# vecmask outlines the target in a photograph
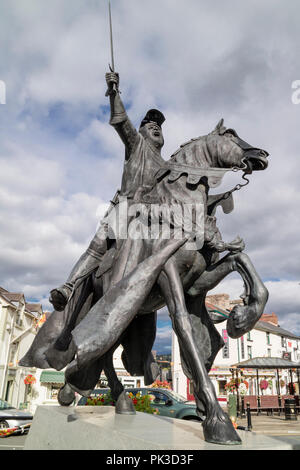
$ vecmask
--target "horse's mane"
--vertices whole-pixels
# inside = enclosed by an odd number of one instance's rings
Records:
[[[171,156],[168,162],[173,162],[175,161],[179,163],[183,163],[184,162],[180,162],[176,159],[179,157],[180,152],[182,153],[183,150],[191,144],[192,144],[198,141],[206,139],[207,135],[203,136],[201,136],[194,138],[193,138],[186,142],[181,145],[180,146]]]

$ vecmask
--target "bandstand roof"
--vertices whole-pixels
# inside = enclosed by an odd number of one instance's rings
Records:
[[[244,368],[263,369],[291,369],[296,368],[300,369],[300,363],[293,362],[282,358],[272,357],[257,357],[250,359],[246,360],[233,365],[231,366],[240,369]]]

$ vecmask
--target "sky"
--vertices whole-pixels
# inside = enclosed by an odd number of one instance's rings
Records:
[[[291,84],[300,78],[300,31],[298,22],[300,6],[297,0],[286,2],[275,0],[213,0],[151,0],[112,0],[112,6],[116,71],[120,74],[121,95],[132,121],[137,127],[149,108],[159,108],[167,118],[163,128],[165,143],[162,154],[166,160],[184,141],[211,132],[221,118],[246,141],[269,152],[269,169],[251,174],[249,186],[234,194],[235,210],[230,214],[217,213],[219,227],[226,242],[240,235],[245,241],[247,253],[270,292],[265,313],[276,312],[282,327],[300,335],[300,252],[299,187],[300,107]],[[24,293],[27,299],[42,302],[45,309],[50,309],[49,291],[65,281],[74,264],[87,247],[110,200],[120,185],[125,148],[110,124],[105,76],[111,61],[110,53],[107,0],[53,0],[47,3],[36,0],[2,0],[0,7],[0,82],[6,86],[5,104],[0,105],[0,285],[11,291]],[[166,309],[160,311],[155,349],[160,353],[170,353],[171,328]],[[211,293],[224,292],[237,299],[242,293],[243,286],[238,274],[231,274]],[[225,176],[219,191],[230,189],[241,180],[241,173]]]

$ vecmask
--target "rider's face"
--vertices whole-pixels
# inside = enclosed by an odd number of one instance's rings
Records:
[[[144,132],[146,136],[147,137],[158,147],[162,147],[164,144],[164,140],[161,128],[154,122],[150,122],[144,125]]]

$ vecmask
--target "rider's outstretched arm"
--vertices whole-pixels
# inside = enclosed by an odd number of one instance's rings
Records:
[[[50,301],[56,310],[63,311],[74,290],[75,285],[83,279],[100,264],[103,256],[107,250],[106,235],[106,226],[102,223],[90,244],[88,248],[78,260],[72,270],[67,280],[63,285],[52,290],[50,294]],[[108,88],[107,94],[110,98],[110,102],[111,114],[110,123],[116,130],[120,136],[125,146],[126,151],[125,155],[125,159],[129,158],[130,153],[134,147],[138,134],[128,117],[118,91],[119,81],[119,75],[115,73],[109,73],[105,75]],[[113,207],[118,201],[114,201],[111,205]],[[116,194],[114,199],[118,199]]]
[[[137,142],[138,135],[137,131],[131,122],[128,116],[118,90],[119,88],[119,74],[112,72],[106,74],[106,80],[108,87],[107,93],[110,98],[110,106],[111,112],[110,123],[116,130],[125,146],[126,151],[125,155],[125,159],[128,159]]]

